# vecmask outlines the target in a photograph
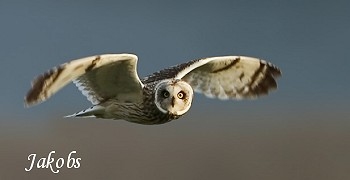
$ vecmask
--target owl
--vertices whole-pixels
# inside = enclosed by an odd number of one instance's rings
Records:
[[[212,57],[194,60],[168,68],[162,70],[140,79],[137,73],[137,63],[138,57],[133,54],[106,54],[87,57],[71,61],[60,65],[51,69],[35,78],[30,89],[26,95],[24,102],[27,107],[40,103],[46,100],[66,85],[72,81],[93,105],[89,108],[65,117],[92,117],[110,119],[122,119],[130,122],[148,125],[167,123],[184,115],[190,108],[194,96],[194,92],[201,93],[210,98],[217,98],[222,100],[231,99],[251,99],[266,94],[271,90],[277,88],[277,84],[275,79],[281,75],[281,71],[274,65],[263,60],[251,57],[241,56],[230,56]]]

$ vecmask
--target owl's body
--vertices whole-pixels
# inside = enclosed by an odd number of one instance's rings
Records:
[[[68,117],[92,117],[111,119],[122,119],[132,122],[142,124],[162,124],[178,118],[185,114],[191,106],[194,92],[199,92],[209,97],[215,97],[221,99],[231,99],[254,98],[263,94],[267,94],[269,90],[277,87],[274,77],[278,77],[280,73],[279,69],[271,64],[259,59],[241,56],[229,56],[215,57],[195,60],[165,69],[139,80],[136,69],[137,56],[130,54],[109,54],[105,55],[93,56],[72,61],[58,66],[39,76],[33,81],[32,88],[24,99],[27,106],[44,101],[72,80],[93,105],[92,107],[69,116]]]
[[[154,89],[156,83],[147,83],[143,89],[143,97],[142,101],[134,102],[121,102],[112,98],[98,105],[96,105],[90,108],[76,113],[66,117],[88,117],[90,116],[99,118],[110,119],[122,119],[131,122],[148,125],[157,124],[162,124],[178,118],[181,116],[169,113],[164,113],[159,110],[154,102],[155,98],[154,97],[155,92]]]

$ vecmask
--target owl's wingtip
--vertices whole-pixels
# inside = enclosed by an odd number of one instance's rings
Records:
[[[23,103],[25,108],[29,108],[36,105],[41,103],[42,102],[44,101],[41,99],[35,98],[31,98],[33,97],[28,95],[24,97],[24,101]]]
[[[24,98],[24,103],[23,101],[24,107],[25,108],[29,108],[35,104],[35,103],[29,100],[28,99],[26,95]]]
[[[26,102],[25,101],[23,105],[25,109],[26,108],[29,108],[30,106],[31,105]]]

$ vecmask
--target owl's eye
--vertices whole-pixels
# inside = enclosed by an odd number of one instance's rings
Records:
[[[180,91],[177,95],[178,98],[180,99],[184,99],[185,97],[185,93],[182,91]]]
[[[165,98],[168,98],[170,94],[167,90],[163,90],[162,92],[162,96]]]

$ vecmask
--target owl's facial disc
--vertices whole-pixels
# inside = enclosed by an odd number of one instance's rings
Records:
[[[161,82],[156,86],[155,91],[155,103],[159,110],[164,113],[168,113],[174,115],[182,115],[188,111],[191,105],[193,96],[193,90],[191,86],[187,83],[183,81],[179,80],[167,80]]]

